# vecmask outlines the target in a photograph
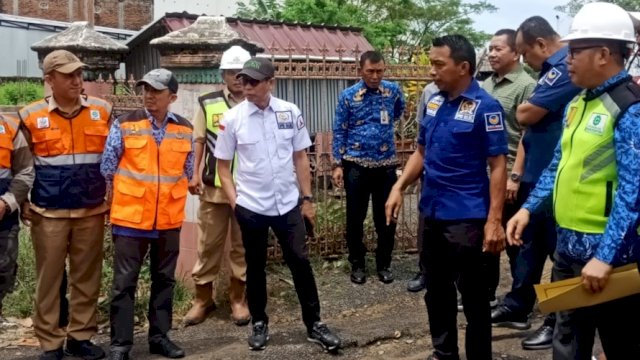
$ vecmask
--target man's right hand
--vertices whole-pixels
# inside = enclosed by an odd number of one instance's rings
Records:
[[[189,191],[192,195],[198,195],[202,194],[203,187],[201,181],[200,175],[194,173],[190,182],[189,183],[188,187]]]
[[[22,205],[21,209],[20,216],[22,223],[26,226],[31,226],[32,215],[29,201],[25,201]]]
[[[522,233],[528,224],[530,220],[530,212],[526,209],[522,208],[507,222],[507,239],[509,244],[513,246],[520,246],[524,243],[521,238]]]
[[[339,166],[334,169],[332,173],[332,177],[333,185],[337,188],[341,188],[344,186],[343,179],[343,168]]]
[[[386,226],[390,225],[392,221],[397,223],[398,216],[403,203],[403,193],[399,187],[393,186],[391,191],[385,204]]]

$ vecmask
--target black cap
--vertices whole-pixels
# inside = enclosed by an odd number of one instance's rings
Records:
[[[244,63],[242,70],[236,75],[236,78],[247,76],[256,80],[262,81],[267,78],[273,78],[275,71],[274,67],[270,60],[264,58],[260,58],[254,57]]]
[[[146,84],[152,87],[157,90],[161,90],[168,89],[173,93],[177,93],[178,89],[178,82],[172,71],[162,68],[152,70],[146,74],[144,76],[142,79],[136,82],[136,87],[141,85]]]

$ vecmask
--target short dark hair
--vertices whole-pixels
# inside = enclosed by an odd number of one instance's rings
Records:
[[[371,64],[382,62],[380,61],[385,62],[383,55],[380,52],[371,50],[363,53],[360,57],[359,64],[361,68],[365,66],[364,65],[368,60]]]
[[[506,41],[509,48],[514,51],[516,50],[516,31],[512,29],[502,29],[497,31],[494,35],[495,36],[506,36]]]
[[[551,26],[545,19],[540,16],[533,16],[523,21],[522,23],[518,28],[517,32],[522,33],[522,38],[527,45],[531,45],[534,44],[537,38],[552,40],[559,38],[559,35]]]
[[[455,34],[453,35],[447,35],[433,39],[432,44],[435,47],[442,47],[447,46],[450,50],[450,56],[456,64],[466,61],[470,64],[469,71],[471,76],[475,73],[476,65],[476,55],[474,47],[467,38],[462,35]]]
[[[625,60],[630,56],[630,50],[627,42],[622,41],[618,40],[603,40],[604,47],[607,47],[618,65],[624,67]]]

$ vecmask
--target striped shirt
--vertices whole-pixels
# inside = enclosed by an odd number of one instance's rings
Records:
[[[509,153],[507,157],[507,169],[510,174],[515,160],[518,146],[523,130],[516,120],[516,110],[519,105],[528,99],[536,85],[536,81],[525,71],[522,66],[518,67],[506,75],[502,78],[498,78],[496,73],[482,83],[482,87],[491,95],[499,101],[503,108],[508,136],[508,143]]]

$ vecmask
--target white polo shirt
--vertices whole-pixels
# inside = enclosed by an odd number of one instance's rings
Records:
[[[269,104],[265,110],[261,110],[254,104],[245,100],[223,114],[214,154],[217,159],[232,160],[235,152],[237,155],[237,170],[236,174],[237,204],[259,214],[270,216],[283,215],[296,206],[299,198],[298,182],[294,171],[293,152],[303,150],[312,145],[302,114],[296,105],[271,96]]]

